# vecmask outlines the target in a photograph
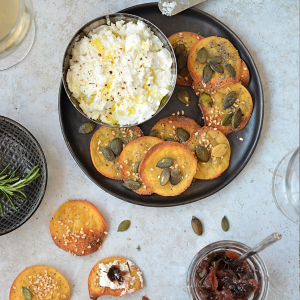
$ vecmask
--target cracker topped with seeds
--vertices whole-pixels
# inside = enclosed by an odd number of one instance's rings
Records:
[[[153,190],[153,192],[163,196],[175,196],[185,191],[190,185],[196,172],[197,162],[190,150],[182,144],[175,142],[170,142],[166,141],[158,144],[152,147],[146,154],[139,166],[139,173],[142,180],[145,185]]]
[[[9,300],[31,299],[34,300],[68,300],[70,297],[70,290],[69,285],[67,281],[61,273],[55,269],[49,266],[43,265],[37,265],[24,269],[17,277],[14,281],[11,287],[9,296]],[[25,299],[25,295],[27,296]]]
[[[123,257],[116,256],[103,259],[95,264],[91,271],[89,275],[88,282],[88,286],[90,299],[96,299],[101,296],[108,295],[115,297],[119,297],[123,296],[127,294],[132,294],[139,290],[143,288],[143,280],[142,273],[136,265],[130,260]]]
[[[199,89],[199,105],[203,115],[205,126],[212,127],[220,131],[226,135],[232,132],[235,132],[245,127],[251,117],[253,106],[252,98],[249,92],[241,83],[235,84],[228,84],[217,90],[211,90]]]
[[[101,246],[107,234],[107,228],[105,220],[97,208],[90,202],[83,200],[69,200],[60,206],[51,219],[49,229],[54,243],[61,249],[70,253],[74,256],[85,256],[96,252]]]
[[[155,145],[164,141],[155,137],[149,136],[145,136],[136,139],[127,144],[123,150],[120,156],[119,162],[121,177],[124,182],[124,186],[132,190],[138,194],[144,195],[148,195],[152,194],[152,189],[145,186],[139,176],[138,170],[140,162],[148,151]]]
[[[92,160],[94,165],[98,172],[107,177],[112,179],[121,180],[121,175],[119,171],[119,157],[122,151],[126,144],[135,139],[139,137],[144,136],[142,130],[137,126],[126,128],[114,128],[102,126],[95,132],[91,140],[90,147],[90,151]]]
[[[196,43],[205,38],[193,32],[178,32],[169,37],[168,39],[172,46],[176,55],[177,65],[178,70],[176,83],[183,86],[190,86],[192,82],[192,79],[189,73],[187,66],[187,61],[188,55],[190,51]]]
[[[248,67],[244,61],[242,59],[242,68],[241,77],[240,81],[243,86],[247,88],[249,84],[250,80],[250,73]]]
[[[237,49],[233,46],[229,40],[216,36],[212,36],[200,40],[191,50],[189,54],[187,63],[188,69],[193,81],[207,89],[216,89],[227,83],[236,83],[240,81],[242,69],[242,62]]]
[[[222,132],[209,127],[202,127],[201,129],[192,133],[191,138],[184,144],[194,155],[197,160],[197,170],[193,178],[207,180],[213,179],[218,177],[227,169],[229,165],[231,152],[230,145],[228,140]]]
[[[196,130],[200,129],[202,127],[195,121],[187,117],[179,116],[168,116],[158,121],[153,127],[150,132],[150,135],[155,136],[162,139],[166,141],[170,141],[184,143],[189,139],[191,133]]]

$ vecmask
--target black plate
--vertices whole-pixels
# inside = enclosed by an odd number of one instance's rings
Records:
[[[182,194],[172,197],[163,197],[156,194],[148,196],[142,196],[124,188],[119,181],[109,179],[100,174],[94,167],[90,155],[89,147],[92,134],[84,135],[78,133],[78,128],[87,119],[78,112],[73,106],[66,93],[62,84],[60,85],[59,98],[59,114],[62,131],[67,145],[73,157],[77,163],[90,179],[105,191],[116,197],[131,203],[148,206],[172,206],[184,204],[199,200],[209,196],[215,193],[224,187],[236,177],[246,165],[254,151],[258,141],[261,132],[263,120],[263,93],[259,75],[253,60],[247,49],[241,41],[229,28],[213,17],[195,8],[188,9],[179,14],[171,17],[163,16],[159,10],[156,3],[151,3],[131,7],[122,11],[123,12],[137,15],[146,19],[153,23],[162,30],[165,35],[169,36],[177,32],[184,31],[189,31],[197,33],[203,36],[209,36],[216,35],[228,39],[238,50],[242,59],[245,61],[249,69],[251,78],[248,89],[253,99],[254,104],[253,109],[253,113],[247,126],[239,132],[231,134],[228,137],[231,147],[232,154],[229,168],[219,177],[213,180],[204,181],[198,180]],[[164,109],[152,119],[139,126],[146,136],[155,123],[162,118],[178,111],[185,110],[185,116],[195,119],[201,125],[203,125],[202,115],[198,105],[198,98],[190,87],[185,87],[191,97],[191,105],[187,107],[177,99],[174,93]],[[243,141],[238,139],[243,137]]]
[[[12,196],[12,199],[18,211],[15,211],[7,198],[0,194],[0,200],[3,204],[4,216],[0,215],[0,235],[2,235],[12,231],[24,224],[34,213],[42,201],[46,189],[47,181],[47,169],[46,160],[42,148],[32,134],[25,128],[16,122],[6,117],[0,116],[0,172],[9,164],[11,165],[5,173],[6,175],[20,166],[20,168],[16,174],[18,176],[28,173],[34,166],[39,165],[40,172],[40,176],[28,185],[24,187],[24,192],[27,197],[28,201]]]

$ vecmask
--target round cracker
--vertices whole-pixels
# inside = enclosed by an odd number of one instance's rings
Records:
[[[178,44],[184,44],[185,46],[185,50],[189,53],[193,46],[202,39],[204,39],[204,37],[192,32],[178,32],[169,37],[168,39],[174,50]],[[183,86],[190,86],[192,82],[192,79],[189,73],[187,76],[183,77],[181,77],[178,73],[176,83]]]
[[[143,136],[132,141],[126,145],[122,152],[120,156],[119,162],[121,177],[124,182],[128,180],[133,180],[137,181],[141,183],[141,187],[133,192],[142,195],[149,195],[153,193],[151,189],[146,187],[141,180],[138,173],[134,173],[134,167],[136,163],[140,162],[147,152],[149,150],[155,145],[162,142],[162,140],[158,138],[150,136]]]
[[[90,151],[92,160],[94,165],[98,172],[107,177],[113,179],[117,180],[121,180],[121,175],[119,171],[119,156],[114,158],[114,161],[107,161],[102,153],[102,146],[110,148],[111,141],[115,138],[120,138],[124,144],[123,146],[127,144],[131,141],[139,137],[143,136],[142,130],[137,126],[126,128],[114,128],[102,126],[95,132],[91,140],[90,147]]]
[[[207,38],[200,40],[191,50],[188,57],[188,69],[193,81],[207,89],[215,89],[219,88],[223,85],[229,83],[236,83],[240,81],[241,74],[242,68],[242,63],[238,52],[235,47],[231,44],[229,40],[216,36],[212,36]],[[202,64],[198,61],[197,56],[198,51],[203,47],[205,47],[209,54],[209,57],[216,56],[221,56],[223,60],[221,64],[224,69],[224,73],[222,74],[214,72],[211,80],[206,83],[204,82],[203,77],[203,70],[207,63]],[[231,64],[235,70],[236,74],[235,78],[230,77],[225,68],[225,64]]]
[[[85,256],[96,252],[101,246],[107,234],[107,226],[105,220],[97,208],[90,202],[83,200],[69,200],[61,205],[57,211],[56,211],[51,219],[49,227],[52,238],[55,244],[61,249],[70,253],[75,256]]]
[[[9,300],[16,300],[25,299],[22,289],[22,287],[28,288],[32,295],[32,300],[42,299],[45,300],[62,300],[60,299],[68,300],[70,297],[70,291],[69,284],[60,272],[53,268],[45,265],[36,265],[31,267],[24,269],[17,277],[14,281],[11,287],[9,296]],[[39,288],[39,291],[36,290]]]
[[[187,131],[190,135],[193,131],[200,129],[201,127],[196,121],[190,118],[181,116],[169,116],[160,120],[155,124],[151,130],[151,131],[156,130],[156,137],[160,138],[164,140],[167,138],[172,138],[179,142],[180,142],[180,140],[177,135],[176,132],[176,128],[180,127]]]
[[[245,62],[242,59],[242,69],[241,78],[240,80],[242,85],[247,88],[249,84],[250,80],[250,73],[248,68]]]
[[[190,185],[196,172],[197,162],[194,156],[187,147],[179,143],[175,142],[162,142],[152,147],[147,153],[143,159],[139,167],[139,173],[141,178],[145,185],[153,190],[153,192],[163,196],[175,196],[185,191]],[[170,168],[170,169],[174,168],[180,171],[182,179],[177,185],[173,185],[169,182],[164,186],[160,186],[160,176],[163,170],[163,169],[156,167],[157,163],[162,159],[168,157],[174,159],[174,164]]]
[[[197,158],[195,151],[197,145],[205,146],[210,154],[210,158],[208,162],[202,162],[197,159],[197,170],[193,178],[205,180],[213,179],[218,177],[227,169],[229,165],[231,152],[230,145],[228,140],[222,132],[208,127],[202,127],[200,130],[196,131],[192,134],[190,139],[184,144],[194,155]],[[226,154],[222,157],[215,157],[211,155],[212,149],[219,144],[223,144],[227,145],[227,150]]]
[[[133,293],[138,290],[143,288],[143,279],[142,274],[137,266],[133,262],[126,258],[117,256],[113,256],[115,257],[110,257],[103,259],[95,264],[91,271],[89,275],[88,282],[88,286],[90,299],[96,299],[101,296],[108,295],[116,297],[120,297],[129,293]],[[130,274],[130,276],[135,278],[134,284],[129,287],[131,291],[126,292],[124,288],[120,289],[112,289],[108,287],[101,287],[99,283],[99,274],[98,276],[99,268],[99,263],[107,264],[115,262],[116,260],[120,263],[128,263]]]
[[[240,83],[234,84],[228,84],[217,90],[213,91],[204,90],[200,92],[199,101],[199,105],[203,115],[204,119],[205,126],[211,127],[215,128],[220,131],[224,134],[227,135],[232,132],[235,132],[240,130],[246,126],[252,114],[253,106],[252,98],[248,90]],[[243,115],[239,125],[235,130],[232,125],[224,126],[222,124],[222,120],[225,114],[230,113],[234,113],[238,108],[239,106],[241,110]],[[229,108],[225,110],[223,108],[223,102],[227,94],[233,91],[237,92],[237,99],[233,105]],[[203,105],[201,99],[201,92],[209,93],[213,100],[213,104],[211,108]]]

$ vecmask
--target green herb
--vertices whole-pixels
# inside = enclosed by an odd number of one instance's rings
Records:
[[[140,245],[138,245],[136,249],[139,251],[141,250]]]
[[[10,164],[8,164],[4,170],[0,173],[0,194],[4,195],[9,201],[15,210],[17,211],[17,210],[11,198],[13,196],[17,197],[26,201],[27,201],[27,198],[23,191],[25,186],[29,184],[34,180],[40,176],[39,171],[38,165],[33,168],[23,179],[22,176],[15,176],[16,172],[19,170],[20,166],[14,170],[11,174],[4,175],[5,171],[9,168]],[[4,213],[3,204],[0,198],[0,209],[3,216],[4,216]]]

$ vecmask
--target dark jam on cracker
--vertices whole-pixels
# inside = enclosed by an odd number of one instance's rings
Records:
[[[196,283],[196,289],[201,299],[206,300],[244,300],[249,298],[254,292],[257,289],[258,283],[254,278],[254,273],[247,262],[235,263],[233,262],[241,256],[233,251],[220,251],[209,254],[202,260],[197,268],[195,281]]]

